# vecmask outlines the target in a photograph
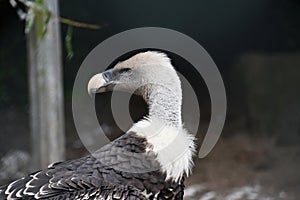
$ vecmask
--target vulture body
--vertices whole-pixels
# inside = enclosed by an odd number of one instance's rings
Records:
[[[49,200],[78,199],[112,200],[135,199],[171,199],[175,200],[183,199],[184,189],[184,178],[189,175],[192,165],[192,155],[194,151],[194,137],[183,128],[181,117],[181,107],[182,97],[180,80],[168,57],[163,53],[148,51],[136,55],[125,61],[118,63],[114,68],[93,76],[89,82],[88,90],[91,94],[113,90],[129,91],[143,96],[149,107],[149,115],[135,124],[122,136],[92,154],[79,159],[52,164],[46,169],[33,173],[0,188],[0,200],[30,199],[45,199]]]

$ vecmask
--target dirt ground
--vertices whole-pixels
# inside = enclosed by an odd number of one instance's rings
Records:
[[[242,131],[230,136],[222,137],[218,142],[213,150],[206,158],[202,159],[195,157],[195,166],[193,170],[193,174],[187,179],[186,183],[185,200],[243,200],[247,199],[268,200],[298,200],[300,197],[300,146],[277,146],[272,138],[254,136],[246,131]],[[6,116],[6,118],[0,118],[1,131],[0,134],[0,185],[21,177],[29,172],[30,158],[29,153],[29,129],[27,124],[27,111],[21,110],[8,109],[5,111],[1,111],[2,116]],[[79,140],[74,128],[68,123],[71,119],[67,117],[67,158],[77,158],[87,153],[84,149]]]
[[[211,153],[205,159],[195,159],[195,165],[192,176],[187,181],[186,199],[226,199],[230,200],[241,199],[257,199],[262,200],[291,199],[296,200],[300,198],[300,146],[276,146],[272,140],[268,138],[261,138],[251,137],[245,133],[241,133],[231,137],[221,138]]]

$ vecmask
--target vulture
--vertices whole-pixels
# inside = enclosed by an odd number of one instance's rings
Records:
[[[74,199],[99,200],[122,200],[126,199],[135,200],[169,199],[176,200],[183,199],[184,191],[184,179],[189,176],[193,163],[192,158],[195,148],[194,142],[195,138],[184,127],[181,116],[182,96],[181,82],[167,54],[155,51],[147,51],[138,53],[126,60],[118,63],[112,68],[101,73],[95,75],[88,81],[88,92],[93,95],[113,90],[124,91],[142,96],[148,106],[149,113],[139,121],[133,124],[131,128],[120,137],[87,156],[78,159],[55,163],[50,165],[45,169],[38,171],[4,186],[0,186],[0,199],[14,200],[21,199],[31,200],[35,199],[50,200]]]

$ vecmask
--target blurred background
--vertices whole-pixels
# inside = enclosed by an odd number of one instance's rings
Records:
[[[192,176],[187,180],[186,199],[226,199],[230,200],[241,199],[299,199],[300,195],[300,34],[300,2],[296,0],[262,0],[192,1],[186,2],[178,0],[168,1],[102,1],[91,0],[87,1],[58,1],[59,13],[56,15],[69,19],[86,23],[99,25],[100,29],[82,28],[74,26],[71,30],[68,24],[59,24],[57,46],[61,46],[62,65],[58,68],[61,72],[55,72],[48,76],[61,84],[55,85],[63,95],[58,97],[61,101],[57,111],[63,118],[57,118],[62,133],[58,136],[63,147],[61,159],[72,159],[88,154],[77,135],[73,120],[71,104],[72,89],[76,74],[81,64],[90,51],[101,42],[113,35],[129,29],[149,26],[170,28],[186,34],[196,40],[205,48],[217,65],[222,75],[226,89],[228,103],[227,118],[221,138],[211,153],[204,159],[195,158],[195,166]],[[0,138],[0,184],[4,184],[46,164],[38,162],[35,157],[42,145],[39,140],[31,139],[34,126],[33,120],[38,123],[41,117],[32,115],[34,107],[34,100],[32,68],[28,63],[34,63],[31,52],[37,51],[30,44],[43,39],[34,39],[34,33],[24,34],[25,23],[17,13],[21,8],[26,14],[26,6],[19,2],[15,9],[8,0],[0,0]],[[201,113],[200,127],[197,134],[199,146],[209,123],[210,115],[210,101],[206,86],[200,77],[192,79],[193,86],[197,88]],[[114,138],[121,133],[114,123],[107,103],[111,94],[108,93],[96,98],[97,102],[96,107],[102,118],[98,120],[105,125],[109,137]],[[130,110],[137,120],[146,110],[142,100],[134,96]],[[171,55],[174,64],[177,68],[186,63],[179,56]],[[44,54],[51,60],[53,55],[45,50]],[[49,108],[37,112],[44,113]]]

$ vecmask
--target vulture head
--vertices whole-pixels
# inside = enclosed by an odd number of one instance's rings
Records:
[[[180,79],[166,54],[153,51],[150,51],[137,54],[127,60],[118,63],[113,68],[101,73],[94,75],[90,80],[88,84],[88,91],[90,95],[92,94],[115,90],[120,91],[124,91],[141,95],[149,106],[149,117],[153,117],[162,120],[166,123],[177,127],[182,125],[181,116],[181,109],[182,95]]]

